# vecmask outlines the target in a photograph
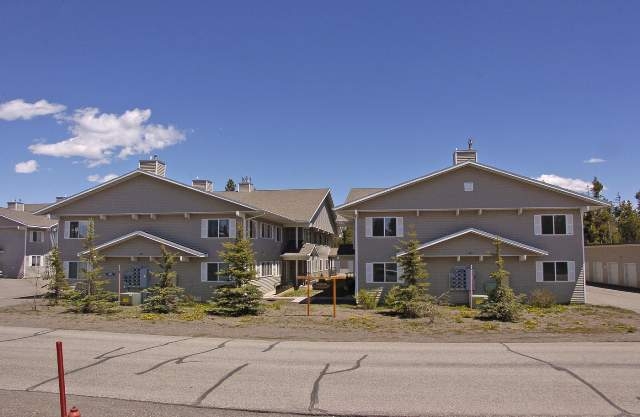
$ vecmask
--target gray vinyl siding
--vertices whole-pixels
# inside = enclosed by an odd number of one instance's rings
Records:
[[[401,239],[395,238],[365,237],[365,217],[388,216],[404,217],[405,238],[411,229],[415,228],[419,242],[426,242],[469,228],[475,228],[532,246],[550,252],[546,257],[528,256],[527,260],[522,262],[515,258],[507,258],[507,267],[511,273],[511,284],[516,291],[528,294],[536,288],[547,288],[555,292],[558,302],[569,302],[580,276],[584,276],[580,209],[572,210],[526,210],[519,216],[516,211],[484,211],[481,215],[476,212],[461,212],[459,216],[452,212],[421,212],[418,217],[415,212],[388,212],[378,213],[372,212],[360,213],[358,218],[357,235],[358,283],[360,288],[386,287],[392,284],[367,284],[365,273],[366,263],[375,262],[391,262],[397,251]],[[487,255],[481,263],[475,253],[475,257],[462,258],[460,263],[454,258],[425,258],[431,277],[431,292],[437,295],[447,290],[449,283],[449,273],[455,265],[466,265],[473,264],[480,282],[488,279],[488,273],[495,269],[495,257]],[[576,261],[576,282],[537,283],[535,275],[535,260]],[[569,236],[534,235],[534,214],[573,214],[574,234]],[[423,253],[428,254],[428,249]]]
[[[325,199],[321,208],[311,222],[311,227],[319,229],[331,234],[336,234],[336,227],[332,212],[327,200]]]
[[[3,272],[4,277],[17,278],[22,276],[25,253],[25,231],[23,227],[14,222],[0,217],[0,249],[3,251],[0,254],[0,268]]]

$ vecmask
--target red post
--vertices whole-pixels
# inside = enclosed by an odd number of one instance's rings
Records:
[[[56,342],[57,362],[58,373],[59,387],[60,407],[61,417],[67,417],[66,393],[65,391],[64,368],[63,359],[62,342],[58,341]]]

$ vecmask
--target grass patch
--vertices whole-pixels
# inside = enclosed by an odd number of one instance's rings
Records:
[[[539,324],[537,320],[534,319],[524,320],[523,326],[525,330],[532,330],[537,329]]]
[[[270,310],[279,311],[283,308],[285,304],[289,302],[290,301],[284,300],[275,300],[277,301],[266,303],[265,304],[265,308]]]
[[[289,289],[280,294],[279,295],[279,296],[284,297],[306,297],[307,295],[307,287],[305,286],[300,286],[298,289],[292,288]],[[311,296],[313,296],[321,292],[322,291],[311,289],[311,293],[310,291]]]
[[[199,321],[205,318],[207,312],[205,306],[201,304],[195,304],[187,309],[186,309],[179,314],[178,318],[183,321]]]
[[[159,314],[155,313],[144,313],[139,316],[139,318],[142,320],[149,321],[153,321],[162,320],[163,318],[163,316]]]
[[[499,327],[498,323],[488,322],[481,324],[481,328],[487,331],[490,331],[497,330]]]

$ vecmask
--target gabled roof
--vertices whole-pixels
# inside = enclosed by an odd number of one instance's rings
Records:
[[[47,216],[36,215],[26,211],[18,211],[10,209],[4,208],[0,208],[0,217],[2,217],[20,224],[24,226],[38,228],[51,228],[57,224],[57,220],[52,220],[46,217]]]
[[[136,231],[104,243],[95,247],[96,250],[103,250],[120,244],[137,237],[140,237],[157,243],[193,256],[202,258],[208,256],[207,254],[199,251],[174,242],[168,240],[143,231]],[[79,253],[79,255],[87,253],[84,251]]]
[[[281,255],[282,258],[287,259],[294,259],[305,260],[314,254],[317,254],[317,249],[315,244],[309,243],[305,243],[300,249],[299,251],[295,252],[288,252]]]
[[[380,192],[385,190],[385,188],[351,188],[346,198],[345,203],[349,203],[360,199],[364,197],[375,193]]]
[[[589,205],[604,206],[609,205],[606,202],[572,191],[553,185],[487,165],[476,162],[470,161],[448,167],[428,174],[418,178],[401,183],[397,185],[374,192],[344,203],[336,208],[336,210],[344,209],[359,203],[387,194],[396,190],[405,188],[420,182],[429,180],[438,176],[466,167],[470,166],[532,185],[555,192],[567,195],[581,200]],[[354,189],[358,191],[364,189]]]
[[[292,222],[299,223],[306,223],[310,222],[321,207],[323,202],[327,197],[331,198],[330,193],[330,189],[326,188],[318,189],[299,189],[277,190],[256,190],[248,192],[214,192],[214,194],[233,200],[241,202],[273,213],[288,219]]]
[[[545,256],[549,254],[547,251],[509,239],[475,228],[468,228],[458,232],[435,239],[422,244],[416,250],[422,250],[439,244],[444,242],[462,237],[471,234],[477,235],[493,241],[498,240],[504,244],[512,246],[537,255],[543,255]],[[404,256],[409,252],[398,252],[396,256]]]
[[[50,205],[52,203],[25,203],[24,206],[24,211],[28,212],[33,213],[41,209]]]

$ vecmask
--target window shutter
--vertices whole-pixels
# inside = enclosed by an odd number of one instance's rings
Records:
[[[68,279],[69,277],[69,261],[64,261],[63,264],[63,268],[65,277]]]
[[[397,274],[398,282],[400,283],[404,283],[404,279],[402,277],[403,273],[403,269],[401,265],[399,264],[397,264]]]
[[[208,236],[208,219],[202,219],[201,222],[201,238],[207,238]]]
[[[565,216],[566,220],[566,234],[568,235],[572,235],[574,234],[573,227],[573,215],[571,214],[569,214]]]
[[[261,263],[257,263],[256,266],[256,275],[257,277],[261,277],[262,275],[262,265]]]
[[[236,237],[236,220],[234,217],[233,219],[229,219],[229,236],[231,239],[235,239]]]
[[[542,234],[541,215],[534,215],[534,235],[536,235],[537,236]]]
[[[372,283],[373,281],[373,263],[366,263],[366,282],[368,283]]]
[[[70,237],[70,221],[65,221],[64,224],[64,237],[65,239],[69,239]]]
[[[201,282],[206,282],[207,280],[207,272],[208,266],[207,268],[208,263],[206,262],[201,262]]]
[[[575,261],[569,261],[567,262],[568,268],[568,281],[571,282],[575,282],[576,278],[575,273],[576,273],[575,268]]]
[[[44,239],[45,233],[46,232],[42,231],[39,233],[40,241],[40,242],[44,242]]]
[[[368,216],[365,220],[365,236],[368,237],[372,237],[373,230],[373,224],[372,222],[373,218],[369,217]]]
[[[543,282],[543,262],[541,261],[536,261],[536,265],[535,263],[536,269],[536,282]]]
[[[404,237],[404,230],[403,221],[403,217],[397,217],[396,220],[396,233],[397,237]]]

